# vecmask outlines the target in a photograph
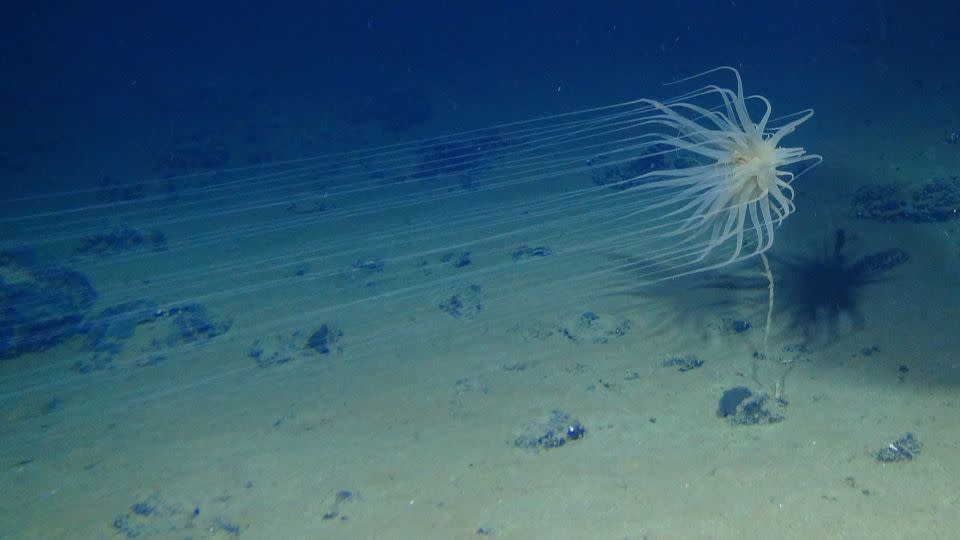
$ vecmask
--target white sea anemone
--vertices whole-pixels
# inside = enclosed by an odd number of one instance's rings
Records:
[[[654,127],[656,131],[649,144],[660,152],[682,154],[689,157],[685,166],[673,168],[657,168],[628,180],[630,191],[663,193],[663,197],[652,205],[645,206],[640,212],[648,212],[656,208],[669,208],[658,235],[674,239],[670,270],[663,277],[673,277],[720,267],[762,253],[773,246],[775,230],[795,209],[792,183],[796,176],[794,165],[807,162],[807,168],[820,162],[822,158],[799,147],[780,146],[783,139],[814,114],[812,110],[800,111],[776,126],[771,125],[771,104],[764,96],[744,94],[741,79],[737,69],[726,67],[712,70],[698,76],[721,70],[729,70],[736,78],[736,90],[710,85],[688,95],[665,103],[652,100],[639,100],[657,111],[641,122],[641,127]],[[720,99],[721,105],[709,108],[688,100],[712,96]],[[751,100],[763,105],[759,122],[754,122],[748,110]]]

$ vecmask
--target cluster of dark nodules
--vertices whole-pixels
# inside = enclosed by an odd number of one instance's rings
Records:
[[[173,346],[186,343],[195,343],[207,341],[228,331],[233,323],[229,320],[215,320],[209,316],[206,309],[203,305],[195,303],[189,303],[156,312],[158,317],[170,319],[176,331],[170,334],[164,344],[168,346]]]
[[[910,255],[901,249],[894,248],[865,255],[858,259],[854,264],[851,270],[855,273],[865,274],[886,272],[908,261]]]
[[[35,252],[28,249],[0,251],[0,360],[31,352],[41,352],[82,333],[84,320],[98,297],[91,283],[83,274],[68,267],[44,265],[38,262]]]
[[[201,526],[209,532],[237,536],[242,532],[242,526],[221,517],[214,517],[206,521],[201,518],[201,510],[199,506],[187,507],[166,500],[157,493],[131,505],[125,513],[115,516],[111,526],[123,537],[127,539],[155,536],[165,536],[173,532],[184,533]]]
[[[739,334],[743,333],[752,328],[752,324],[748,321],[744,320],[732,320],[731,323],[732,330],[736,333]]]
[[[331,347],[337,344],[343,336],[342,330],[334,328],[324,322],[318,329],[311,334],[307,341],[305,348],[324,355],[331,353]],[[342,347],[337,346],[337,351],[342,353]]]
[[[471,256],[469,251],[465,251],[467,252],[451,253],[444,254],[441,260],[445,263],[451,263],[456,268],[461,268],[470,265],[472,262]]]
[[[458,317],[462,315],[461,311],[464,306],[463,301],[459,295],[454,295],[440,304],[440,309],[456,317]]]
[[[910,461],[921,452],[923,445],[912,432],[908,432],[902,437],[878,451],[875,456],[875,459],[880,462],[887,463]]]
[[[384,270],[385,264],[383,260],[375,257],[370,257],[368,258],[361,258],[356,260],[350,267],[354,270],[369,274],[381,273]]]
[[[755,394],[745,387],[735,387],[725,391],[720,399],[717,411],[717,416],[728,420],[733,425],[756,425],[777,423],[785,419],[784,410],[786,402],[780,399],[772,399],[768,394],[762,393]]]
[[[362,257],[354,261],[349,267],[343,270],[338,274],[346,281],[357,283],[361,283],[369,288],[376,287],[378,284],[379,275],[383,272],[386,266],[386,262],[382,259],[378,257]]]
[[[73,367],[80,372],[87,372],[108,367],[114,359],[124,348],[125,342],[133,336],[136,329],[140,325],[154,322],[158,317],[158,309],[153,303],[143,300],[135,300],[111,306],[88,318],[83,326],[87,348],[91,353],[90,357],[76,362]]]
[[[335,494],[333,502],[328,510],[321,517],[322,520],[327,521],[337,519],[342,522],[348,521],[348,517],[343,513],[342,508],[345,503],[351,503],[361,500],[360,495],[356,492],[348,490],[340,490]]]
[[[197,303],[187,303],[164,309],[157,308],[155,304],[144,300],[126,302],[106,308],[95,316],[89,318],[83,325],[87,348],[91,354],[88,358],[77,360],[74,364],[74,369],[82,373],[111,368],[115,359],[124,349],[127,340],[131,338],[138,327],[159,325],[159,334],[151,339],[148,351],[158,352],[168,348],[189,344],[200,345],[228,331],[233,323],[230,319],[218,320],[210,316],[205,306]],[[161,354],[153,354],[138,362],[139,367],[154,366],[167,358]]]
[[[898,377],[898,381],[902,383],[905,382],[906,378],[910,371],[909,365],[904,364],[900,364],[897,369]]]
[[[715,327],[719,332],[727,335],[731,334],[742,334],[752,329],[753,325],[749,320],[743,319],[738,319],[730,317],[721,317],[717,326]],[[711,329],[715,326],[711,325]]]
[[[627,334],[631,326],[631,322],[627,319],[615,320],[610,316],[603,316],[591,311],[586,311],[581,314],[572,322],[559,325],[559,333],[569,340],[578,343],[607,344],[610,339],[622,337]]]
[[[163,232],[157,230],[143,231],[124,225],[111,230],[86,237],[74,251],[79,254],[107,255],[136,250],[147,246],[154,251],[164,251],[167,247],[167,239]]]
[[[690,355],[682,357],[673,357],[663,360],[661,364],[664,367],[677,367],[678,372],[685,372],[702,367],[704,361],[696,356]]]
[[[557,410],[550,412],[549,419],[545,422],[533,424],[525,430],[525,433],[516,438],[511,442],[514,447],[531,450],[545,450],[563,447],[567,442],[579,440],[586,436],[587,430],[580,421],[572,417],[567,413]]]
[[[523,259],[548,256],[552,254],[552,250],[548,247],[544,246],[538,246],[532,247],[522,244],[512,252],[511,256],[514,261],[518,261]]]
[[[151,346],[156,350],[182,344],[201,343],[227,331],[231,322],[214,320],[201,304],[187,303],[164,310],[145,300],[130,301],[108,307],[95,314],[90,312],[97,298],[95,289],[83,274],[66,267],[40,265],[31,250],[0,251],[0,359],[9,358],[30,352],[41,352],[74,337],[84,337],[90,357],[77,362],[74,367],[82,372],[109,367],[113,359],[123,350],[125,342],[132,337],[137,327],[166,320],[169,324],[166,334],[155,339]],[[162,355],[155,355],[140,363],[147,366],[163,360]]]
[[[442,300],[439,304],[439,308],[444,312],[456,318],[464,318],[471,319],[475,317],[484,309],[483,300],[484,297],[481,285],[471,284],[466,288],[455,294]]]
[[[256,339],[248,351],[247,356],[256,361],[258,367],[263,368],[285,364],[293,360],[294,358],[295,349],[289,343],[286,348],[274,343],[269,344],[265,343],[260,339]]]
[[[934,178],[915,188],[908,189],[899,184],[887,184],[864,186],[858,189],[853,196],[853,209],[855,217],[888,222],[944,222],[960,218],[960,176]]]
[[[168,319],[172,327],[166,336],[154,344],[156,349],[186,343],[198,343],[228,331],[230,321],[215,321],[207,313],[204,307],[198,304],[185,304],[165,310],[157,310],[154,304],[141,300],[126,302],[106,308],[95,314],[90,313],[98,295],[84,274],[68,268],[39,265],[32,250],[0,252],[0,359],[13,357],[29,352],[41,352],[74,337],[84,337],[91,356],[76,363],[75,368],[82,372],[108,367],[138,326],[154,323],[160,319]],[[159,355],[144,361],[148,364],[163,360]]]
[[[789,353],[806,354],[811,352],[809,346],[805,343],[788,343],[783,346],[782,349],[785,352]]]
[[[255,361],[260,368],[264,368],[286,364],[298,358],[310,357],[316,354],[327,355],[335,351],[341,355],[344,348],[339,343],[343,335],[343,331],[328,324],[323,323],[303,341],[304,332],[298,331],[289,336],[274,336],[270,338],[263,338],[255,340],[247,352],[247,356]]]

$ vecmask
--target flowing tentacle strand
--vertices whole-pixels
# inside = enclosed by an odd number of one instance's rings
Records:
[[[727,73],[734,77],[733,89],[711,84],[665,100],[646,99],[370,149],[345,151],[296,160],[127,184],[143,196],[121,201],[103,201],[97,189],[76,189],[0,201],[0,250],[9,255],[28,245],[44,260],[60,260],[90,277],[99,295],[83,323],[139,325],[141,314],[108,309],[145,298],[162,313],[195,302],[234,320],[230,328],[206,345],[224,358],[243,357],[251,342],[273,334],[300,335],[325,320],[345,329],[344,343],[354,361],[393,361],[405,355],[398,342],[435,343],[449,316],[437,307],[475,286],[482,290],[484,332],[502,330],[525,320],[577,310],[629,278],[631,288],[730,265],[766,252],[773,245],[776,228],[795,211],[793,182],[821,159],[799,147],[782,147],[783,139],[814,114],[810,110],[776,119],[766,97],[746,95],[738,71],[722,67],[679,82]],[[201,386],[213,394],[228,391],[231,380],[254,368],[249,362],[209,362],[189,383],[172,377],[150,390],[118,384],[111,400],[118,412],[134,402],[168,400]],[[35,392],[81,393],[91,374],[76,373],[63,361],[32,364],[0,378],[0,402],[16,400]],[[120,250],[109,255],[76,248],[106,226],[164,233],[163,249]],[[64,328],[40,319],[10,354],[44,350],[53,333]],[[123,364],[103,373],[125,381],[135,371],[122,369],[150,358],[154,350],[126,350]],[[50,270],[9,263],[2,277],[6,284]],[[166,356],[197,354],[194,343],[174,343],[163,350]],[[19,299],[22,310],[43,313],[44,297]],[[31,446],[45,435],[33,433],[4,444],[7,448]],[[469,330],[443,339],[465,346],[479,341]],[[87,353],[73,349],[60,358],[81,358]]]

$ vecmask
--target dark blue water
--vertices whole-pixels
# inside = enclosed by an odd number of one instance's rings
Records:
[[[924,3],[922,9],[909,2],[766,2],[717,0],[655,4],[628,2],[492,2],[478,7],[457,2],[289,2],[267,7],[256,3],[208,2],[189,7],[160,2],[103,2],[82,6],[65,3],[16,3],[3,16],[3,89],[7,134],[16,127],[65,134],[82,127],[72,119],[79,111],[91,109],[109,121],[124,122],[123,109],[162,110],[173,98],[170,90],[190,85],[203,89],[194,106],[242,113],[243,108],[295,95],[328,109],[342,108],[344,97],[361,95],[376,99],[393,91],[449,87],[452,99],[463,97],[464,105],[507,88],[540,104],[544,113],[592,105],[603,95],[611,103],[655,90],[658,84],[721,64],[752,70],[754,80],[773,76],[784,86],[794,86],[827,73],[860,77],[870,71],[923,74],[935,70],[948,79],[958,50],[958,6],[949,2]]]

